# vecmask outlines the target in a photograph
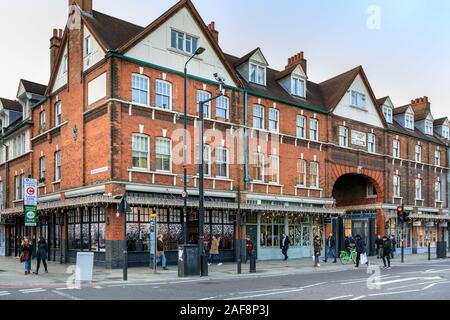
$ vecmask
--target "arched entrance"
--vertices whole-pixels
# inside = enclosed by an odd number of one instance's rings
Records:
[[[383,180],[378,172],[363,172],[359,170],[343,170],[342,174],[335,178],[332,191],[332,196],[335,200],[338,208],[346,210],[346,214],[340,222],[340,226],[341,242],[347,236],[360,234],[367,243],[368,253],[372,255],[375,251],[374,244],[377,234],[384,234],[384,219],[380,204],[383,203]]]

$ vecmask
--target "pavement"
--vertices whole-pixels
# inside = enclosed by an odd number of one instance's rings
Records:
[[[48,264],[49,274],[44,273],[41,265],[40,275],[24,275],[23,266],[16,257],[0,257],[0,292],[8,289],[19,288],[31,289],[36,288],[61,288],[75,286],[75,265],[65,265],[49,262]],[[238,279],[244,277],[249,278],[263,276],[281,276],[286,275],[328,273],[353,270],[354,265],[337,263],[321,263],[321,267],[315,271],[312,264],[312,259],[299,259],[284,261],[279,260],[273,261],[257,261],[257,273],[249,273],[249,264],[242,264],[242,274],[238,276],[236,263],[230,263],[219,266],[214,264],[209,267],[209,279]],[[177,266],[171,266],[168,271],[164,271],[159,267],[156,273],[148,268],[128,268],[128,281],[123,281],[123,269],[108,270],[104,268],[94,268],[92,283],[87,284],[93,286],[131,284],[138,284],[166,281],[196,281],[199,277],[178,278]],[[430,262],[427,255],[406,255],[404,266],[418,263],[426,264],[444,261],[433,258]],[[377,260],[375,256],[369,258],[371,264],[380,264],[381,260]],[[392,260],[393,265],[400,265],[400,256]],[[32,269],[36,268],[36,261],[32,260]]]

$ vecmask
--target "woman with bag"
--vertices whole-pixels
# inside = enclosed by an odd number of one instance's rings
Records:
[[[167,260],[165,256],[164,249],[163,235],[161,233],[158,237],[157,242],[157,264],[160,260],[162,265],[163,270],[167,270],[166,263],[167,265]]]
[[[42,260],[45,269],[45,273],[48,273],[47,264],[48,250],[48,246],[45,239],[41,236],[40,235],[37,247],[37,257],[36,255],[37,261],[37,265],[36,272],[32,272],[37,275],[38,275],[40,267],[41,262]]]
[[[369,265],[368,264],[368,260],[365,251],[366,247],[366,243],[365,242],[359,234],[355,236],[356,242],[356,246],[355,246],[357,254],[356,260],[356,264],[355,268],[358,268],[360,263]]]
[[[20,255],[20,263],[24,263],[25,271],[25,275],[29,275],[31,270],[31,263],[33,248],[28,238],[26,237],[25,237],[19,249]]]
[[[320,267],[319,260],[320,255],[321,257],[322,245],[322,244],[319,236],[317,234],[314,238],[313,242],[314,256],[313,254],[314,260],[314,268],[316,268]]]

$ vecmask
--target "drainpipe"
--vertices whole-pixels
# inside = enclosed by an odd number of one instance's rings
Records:
[[[248,142],[246,132],[247,132],[248,116],[248,91],[244,89],[244,175],[245,189],[246,191],[248,187],[247,184],[249,183],[248,166]]]

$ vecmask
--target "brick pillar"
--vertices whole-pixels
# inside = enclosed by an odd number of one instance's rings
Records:
[[[125,249],[124,241],[125,237],[125,215],[121,214],[117,218],[117,206],[114,204],[107,207],[105,214],[106,221],[105,234],[105,244],[106,248],[105,259],[105,264],[107,269],[114,269],[123,267],[123,252]]]
[[[377,234],[381,235],[382,236],[386,235],[386,231],[385,226],[386,225],[384,213],[383,209],[377,209],[377,217],[376,221],[377,227]]]
[[[62,253],[63,257],[60,261],[65,264],[69,263],[69,259],[68,254],[69,250],[68,249],[68,217],[67,212],[62,211],[57,213],[58,215],[62,215],[63,222],[63,226],[61,228],[61,255]]]

